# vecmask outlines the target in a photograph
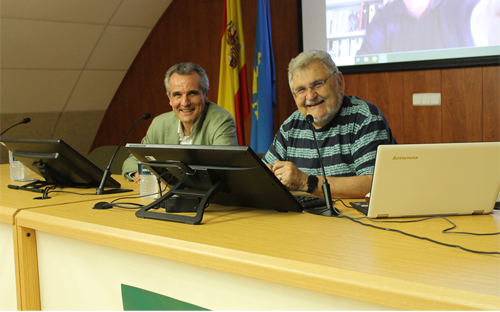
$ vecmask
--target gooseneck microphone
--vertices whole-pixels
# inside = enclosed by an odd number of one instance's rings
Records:
[[[133,191],[129,189],[115,189],[104,191],[104,187],[111,173],[110,169],[113,161],[120,148],[128,136],[131,131],[139,121],[148,119],[152,116],[151,115],[150,113],[146,113],[132,125],[127,133],[121,142],[118,146],[111,159],[107,167],[104,172],[104,174],[99,187],[96,191],[96,195],[109,194],[126,192]]]
[[[306,118],[307,123],[310,124],[318,154],[320,165],[322,171],[323,179],[323,183],[322,188],[326,204],[326,212],[324,209],[319,211],[307,211],[311,213],[320,214],[326,216],[335,216],[339,215],[339,213],[334,206],[332,202],[330,186],[327,180],[323,163],[320,151],[319,146],[315,133],[315,129],[313,125],[314,119],[312,115],[308,114]]]
[[[28,117],[26,118],[25,118],[20,122],[16,124],[15,124],[3,131],[0,135],[0,136],[2,135],[12,128],[18,125],[28,123],[32,120]]]

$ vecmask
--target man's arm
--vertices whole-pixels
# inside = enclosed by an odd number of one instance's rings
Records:
[[[327,177],[328,182],[330,185],[330,190],[333,198],[364,198],[366,194],[370,192],[372,179],[372,175],[359,175],[361,176],[343,177]],[[274,165],[275,166],[267,165],[270,169],[282,183],[292,191],[308,191],[307,183],[308,175],[296,167],[292,162],[284,161],[276,161]],[[324,196],[322,190],[323,180],[323,176],[318,176],[319,181],[318,186],[313,190],[313,195]]]
[[[327,177],[328,182],[330,186],[331,193],[333,198],[365,198],[366,194],[370,192],[372,180],[373,175],[360,175],[362,176],[342,177]],[[318,186],[313,192],[314,195],[323,196],[322,188],[323,182],[323,178],[318,175],[319,181]]]
[[[128,158],[126,158],[122,166],[122,174],[126,179],[130,181],[134,181],[136,184],[140,184],[140,178],[138,172],[137,174],[139,161],[134,155],[130,154]],[[154,134],[154,127],[159,123],[155,123],[156,117],[148,129],[145,137],[141,141],[142,144],[148,144],[154,142],[151,138]]]
[[[238,140],[236,132],[236,126],[234,120],[231,118],[226,118],[220,125],[217,129],[214,134],[213,141],[213,145],[238,145]]]
[[[139,162],[136,157],[131,154],[124,162],[122,166],[122,175],[129,180],[132,178],[136,179],[135,178],[135,177],[130,176],[131,173],[134,173],[138,171],[138,164]]]
[[[178,120],[173,112],[169,112],[156,117],[152,121],[144,137],[141,141],[141,144],[178,144],[178,133],[177,135]],[[122,168],[122,175],[129,180],[134,180],[138,185],[140,180],[138,173],[132,176],[129,175],[138,172],[138,166],[139,162],[135,156],[131,155],[124,161]]]
[[[199,131],[195,136],[193,143],[195,145],[199,144],[202,145],[238,145],[238,139],[236,131],[236,125],[234,120],[230,113],[223,108],[212,102],[207,102],[208,108],[207,114]]]

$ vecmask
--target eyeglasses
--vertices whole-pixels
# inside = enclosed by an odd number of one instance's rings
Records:
[[[296,97],[301,99],[305,98],[307,94],[307,90],[310,88],[312,92],[317,92],[323,88],[331,76],[337,72],[333,71],[324,81],[318,81],[314,82],[308,87],[304,87],[297,89],[293,92]]]

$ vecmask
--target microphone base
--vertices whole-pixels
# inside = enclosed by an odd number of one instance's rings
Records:
[[[304,213],[305,212],[312,214],[324,216],[329,217],[336,217],[337,215],[336,213],[325,207],[318,207],[314,208],[310,208],[304,209]]]
[[[96,195],[116,194],[121,193],[130,192],[134,190],[130,189],[123,189],[119,188],[121,189],[113,189],[107,190],[97,189],[96,191]]]

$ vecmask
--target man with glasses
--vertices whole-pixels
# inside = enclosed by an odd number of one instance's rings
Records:
[[[303,191],[322,196],[322,172],[311,125],[306,121],[306,116],[311,115],[314,119],[312,125],[316,134],[326,174],[333,198],[363,198],[370,190],[377,148],[381,144],[396,144],[386,118],[376,106],[357,97],[344,95],[344,80],[328,52],[313,50],[300,54],[290,62],[288,70],[289,84],[298,109],[282,124],[263,160],[283,184],[291,190]]]

